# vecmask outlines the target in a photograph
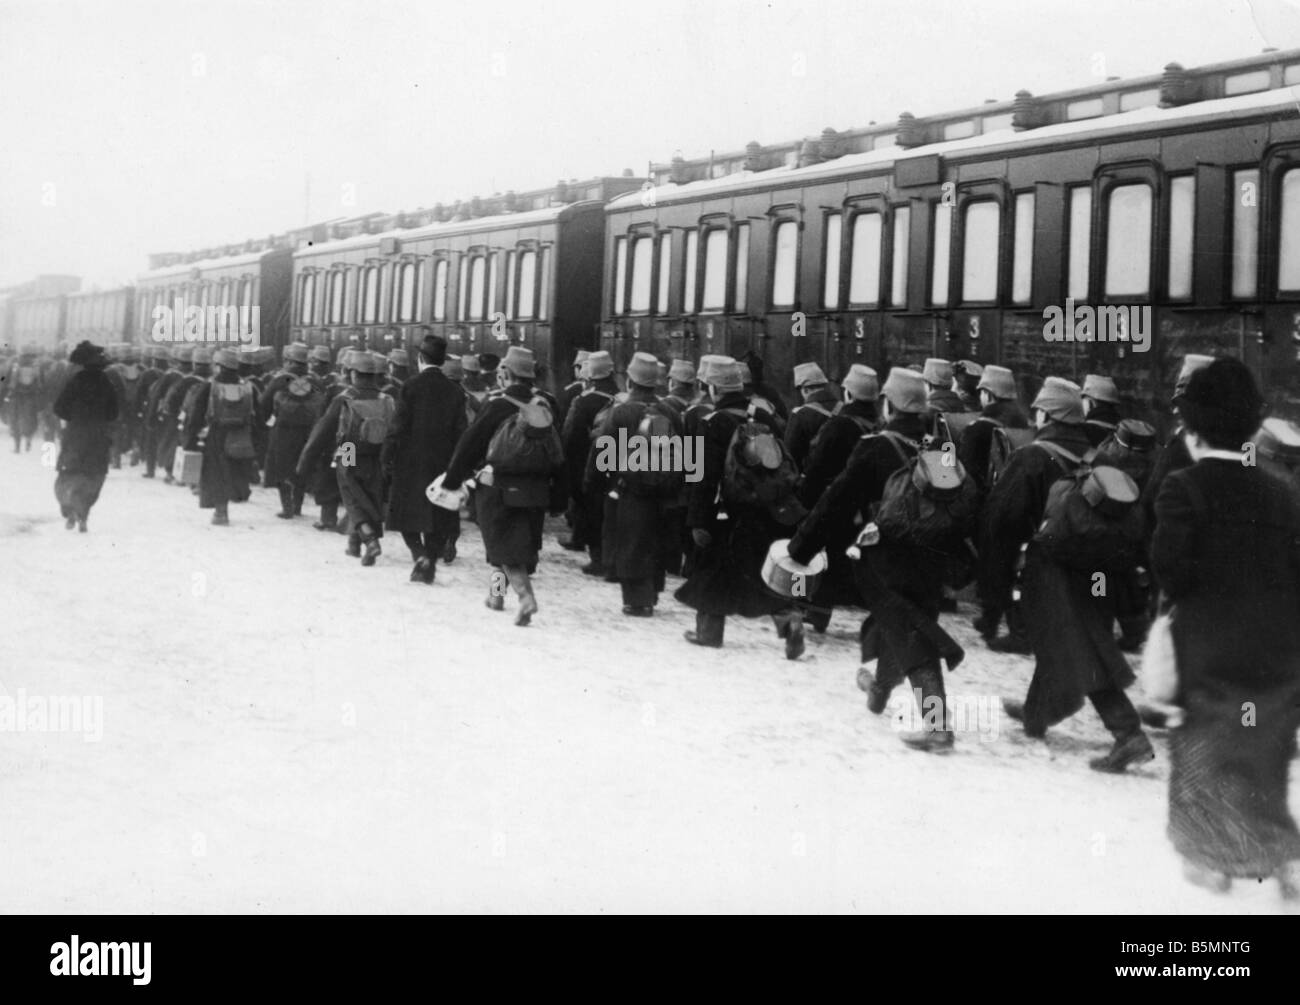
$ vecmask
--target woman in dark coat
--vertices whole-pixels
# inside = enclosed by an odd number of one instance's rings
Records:
[[[55,492],[68,529],[76,525],[81,532],[86,532],[88,515],[98,498],[107,474],[114,426],[118,416],[117,397],[104,371],[109,361],[104,349],[84,340],[71,352],[70,363],[81,368],[65,385],[54,405],[54,413],[67,423],[58,459]]]
[[[480,478],[474,494],[478,523],[483,537],[487,563],[494,567],[486,604],[496,612],[504,609],[503,587],[507,582],[517,593],[520,603],[515,624],[526,627],[538,609],[530,578],[538,563],[546,511],[562,512],[566,499],[563,458],[546,476],[506,476],[494,471],[491,485]],[[449,464],[442,487],[455,491],[485,465],[494,435],[503,424],[520,414],[520,407],[534,398],[535,362],[531,350],[512,345],[501,365],[511,380],[503,395],[488,398],[474,423],[461,438]]]
[[[1242,446],[1257,429],[1263,401],[1250,370],[1238,360],[1220,359],[1192,375],[1179,407],[1192,464],[1167,476],[1156,502],[1157,523],[1152,547],[1155,572],[1172,610],[1172,629],[1184,721],[1172,734],[1168,834],[1183,859],[1187,879],[1223,892],[1234,877],[1277,878],[1285,898],[1298,898],[1297,864],[1300,859],[1300,834],[1287,806],[1288,774],[1300,725],[1300,509],[1286,488],[1258,467],[1242,462]]]

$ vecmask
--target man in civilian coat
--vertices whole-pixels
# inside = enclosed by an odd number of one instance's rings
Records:
[[[459,529],[459,513],[431,504],[426,494],[427,487],[444,472],[467,425],[466,393],[444,373],[447,344],[442,337],[431,334],[425,337],[416,351],[418,374],[405,380],[397,392],[396,414],[381,456],[382,465],[390,480],[386,527],[401,534],[414,562],[410,582],[433,584],[437,559],[444,558]]]

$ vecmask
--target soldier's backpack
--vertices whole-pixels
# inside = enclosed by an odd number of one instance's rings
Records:
[[[315,386],[307,376],[295,376],[288,381],[284,388],[277,391],[274,402],[275,420],[278,425],[297,428],[308,428],[314,425],[320,413]]]
[[[346,395],[340,412],[338,438],[339,443],[351,442],[359,456],[373,456],[379,453],[390,429],[395,410],[393,399],[387,395],[382,394],[375,399],[363,399]]]
[[[985,476],[985,489],[990,489],[996,484],[1005,470],[1015,450],[1034,442],[1034,430],[1027,428],[1009,428],[994,420],[990,419],[994,424],[990,439],[987,466]]]
[[[1107,465],[1092,465],[1090,456],[1077,465],[1072,473],[1055,481],[1050,487],[1042,521],[1034,537],[1035,543],[1056,562],[1073,569],[1090,572],[1118,571],[1141,560],[1144,538],[1144,514],[1138,503],[1140,491],[1133,479],[1118,468]]]
[[[211,424],[221,428],[229,429],[247,425],[251,422],[253,411],[253,394],[251,386],[243,382],[235,384],[212,381],[210,402]]]
[[[545,476],[563,463],[563,449],[550,407],[545,398],[537,394],[526,404],[506,394],[503,398],[516,408],[517,413],[500,424],[492,435],[485,461],[492,467],[494,475]]]
[[[953,449],[928,450],[897,433],[887,431],[879,434],[888,440],[904,463],[887,479],[874,518],[882,538],[949,554],[959,554],[965,540],[974,533],[979,511],[979,489],[957,459]]]
[[[685,472],[682,455],[671,453],[671,443],[685,444],[677,432],[672,420],[663,409],[671,406],[656,404],[643,407],[634,433],[627,438],[629,457],[640,455],[648,462],[635,468],[629,467],[620,473],[623,483],[636,494],[647,496],[670,496],[679,492],[685,484]]]
[[[807,512],[797,498],[796,491],[799,474],[796,466],[781,440],[769,426],[756,420],[757,407],[752,402],[746,412],[730,409],[720,410],[743,416],[744,420],[735,428],[727,448],[720,490],[723,503],[728,507],[744,507],[761,509],[783,526],[791,526],[803,519]],[[721,413],[715,411],[706,421]]]

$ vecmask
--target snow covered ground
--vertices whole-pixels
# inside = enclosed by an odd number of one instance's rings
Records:
[[[395,536],[374,569],[343,556],[343,538],[277,519],[271,491],[231,508],[231,527],[212,527],[188,490],[141,479],[140,468],[112,472],[86,535],[64,530],[39,448],[20,456],[0,451],[0,697],[87,699],[80,732],[0,731],[0,905],[9,912],[432,911],[793,911],[1278,912],[1275,885],[1240,884],[1224,899],[1185,884],[1164,834],[1167,760],[1163,736],[1156,762],[1124,777],[1098,776],[1085,763],[1110,745],[1091,708],[1036,743],[986,713],[1002,695],[1023,696],[1031,662],[987,652],[969,627],[969,610],[947,622],[969,653],[948,688],[986,706],[948,757],[907,750],[886,718],[871,717],[854,683],[856,618],[842,613],[799,662],[786,662],[769,621],[729,622],[726,650],[698,650],[681,639],[693,616],[667,596],[655,620],[623,619],[616,587],[580,575],[580,558],[549,541],[537,585],[541,611],[527,630],[482,606],[487,577],[476,527],[466,524],[459,560],[430,587],[407,583],[409,561]]]

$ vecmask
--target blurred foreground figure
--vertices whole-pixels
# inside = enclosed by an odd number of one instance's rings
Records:
[[[105,374],[109,359],[104,349],[84,340],[71,352],[70,363],[81,368],[67,383],[54,405],[54,413],[67,424],[62,436],[62,446],[58,459],[55,492],[68,529],[74,526],[86,533],[88,514],[98,498],[107,474],[115,424],[118,417],[118,399],[113,386]]]
[[[1253,464],[1243,463],[1242,448],[1258,428],[1263,401],[1250,369],[1237,360],[1219,359],[1192,373],[1179,406],[1185,445],[1193,463],[1167,475],[1157,498],[1152,557],[1167,609],[1172,606],[1172,631],[1184,720],[1171,734],[1168,835],[1182,858],[1188,880],[1224,892],[1234,877],[1277,878],[1284,898],[1300,898],[1300,834],[1287,806],[1288,774],[1300,719],[1300,509],[1284,484]]]

